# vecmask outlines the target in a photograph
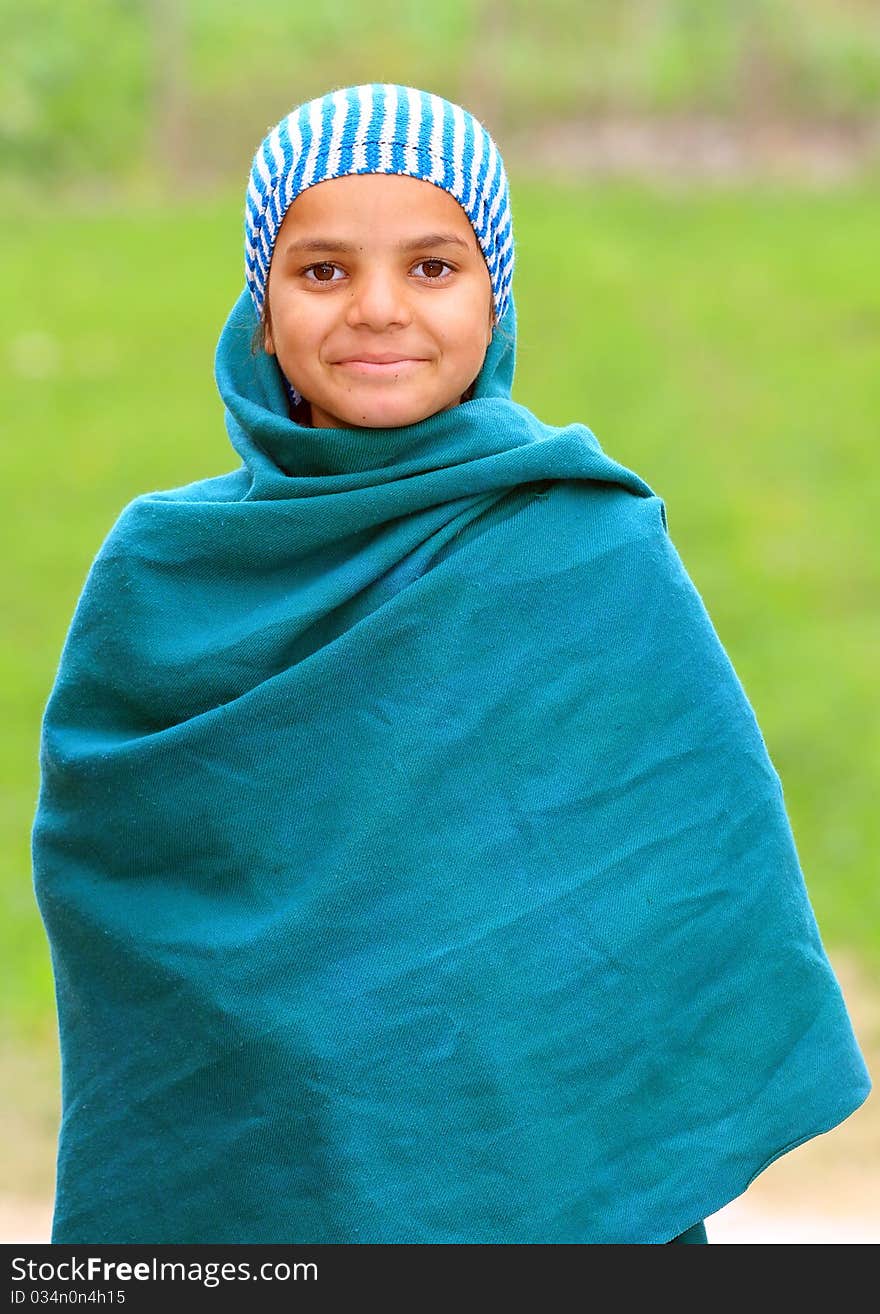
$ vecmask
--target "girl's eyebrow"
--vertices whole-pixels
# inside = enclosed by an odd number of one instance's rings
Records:
[[[295,240],[286,247],[285,254],[308,251],[354,252],[357,248],[356,244],[343,241],[327,239],[322,237]],[[396,249],[403,251],[454,244],[470,249],[468,243],[454,233],[438,232],[424,235],[398,243]]]

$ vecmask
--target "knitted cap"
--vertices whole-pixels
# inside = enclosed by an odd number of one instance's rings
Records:
[[[403,85],[372,83],[335,90],[295,108],[270,131],[255,154],[247,189],[245,219],[245,277],[258,317],[262,314],[268,273],[277,234],[289,205],[302,191],[327,179],[350,174],[381,173],[408,175],[428,181],[447,191],[460,203],[472,225],[489,270],[496,313],[500,322],[507,307],[514,262],[514,247],[508,185],[502,158],[489,133],[469,112],[439,96]]]

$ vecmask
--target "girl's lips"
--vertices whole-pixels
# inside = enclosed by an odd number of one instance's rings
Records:
[[[413,357],[391,362],[381,363],[358,360],[350,360],[337,363],[337,367],[366,376],[388,377],[405,372],[409,372],[427,361]]]

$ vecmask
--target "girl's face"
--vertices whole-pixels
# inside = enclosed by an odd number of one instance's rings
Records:
[[[468,217],[450,193],[422,179],[392,174],[361,174],[325,180],[305,190],[289,206],[276,239],[267,287],[266,351],[275,354],[287,379],[309,403],[314,427],[396,427],[410,425],[456,405],[480,371],[493,333],[494,309],[488,269]]]

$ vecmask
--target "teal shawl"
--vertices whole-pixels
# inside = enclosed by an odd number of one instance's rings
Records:
[[[779,780],[743,688],[669,536],[664,503],[639,476],[607,456],[586,426],[549,427],[510,397],[516,351],[513,304],[491,343],[472,400],[406,428],[317,430],[293,422],[275,359],[250,351],[256,316],[243,292],[221,334],[215,371],[240,469],[183,487],[141,494],[122,510],[89,568],[42,720],[40,790],[32,837],[36,893],[51,948],[59,1014],[63,1101],[53,1239],[57,1243],[665,1243],[732,1200],[777,1156],[841,1122],[865,1099],[871,1084],[808,900]]]

